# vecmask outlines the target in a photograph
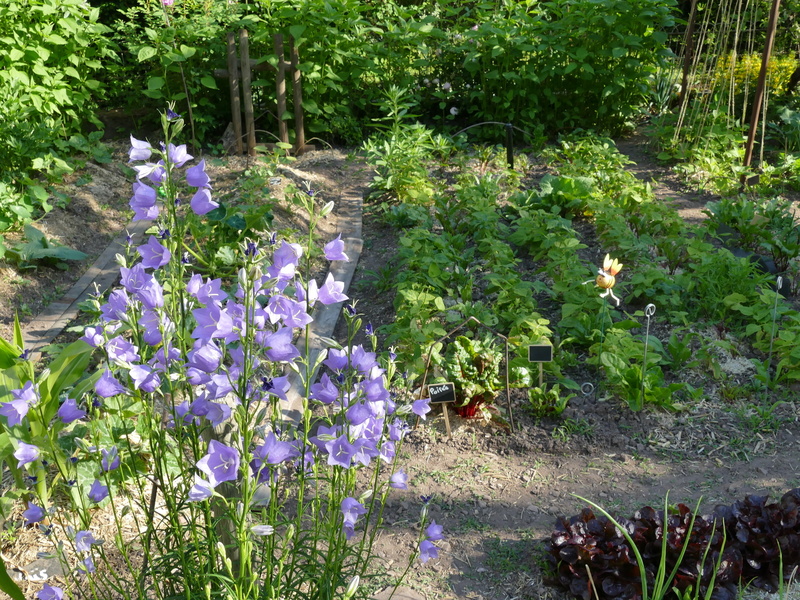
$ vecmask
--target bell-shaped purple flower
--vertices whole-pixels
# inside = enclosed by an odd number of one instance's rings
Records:
[[[138,364],[132,366],[129,373],[135,389],[140,389],[147,393],[152,393],[158,388],[161,383],[160,377],[150,366]]]
[[[188,168],[186,172],[186,181],[188,185],[197,188],[210,188],[210,179],[205,170],[206,167],[204,158],[195,166]]]
[[[234,481],[237,479],[240,460],[238,451],[215,440],[210,440],[208,448],[208,453],[197,462],[197,468],[207,476],[212,486],[215,487],[220,483],[228,481]]]
[[[121,321],[125,319],[127,314],[127,310],[130,303],[130,299],[125,289],[116,289],[109,294],[108,302],[101,306],[101,314],[104,321]]]
[[[343,293],[344,283],[335,281],[332,274],[328,273],[326,280],[322,287],[319,288],[318,296],[320,302],[324,305],[328,305],[348,300],[348,296]]]
[[[327,358],[323,364],[333,371],[342,371],[349,365],[349,358],[346,349],[329,348]]]
[[[194,213],[200,216],[204,215],[214,210],[219,207],[219,203],[218,203],[212,199],[210,191],[208,188],[201,188],[193,195],[190,201],[190,207]]]
[[[283,327],[272,333],[264,336],[260,343],[267,349],[265,353],[268,359],[277,362],[290,361],[300,356],[298,349],[292,344],[293,331],[289,328]]]
[[[154,220],[158,217],[159,211],[157,204],[157,195],[155,189],[140,181],[136,181],[133,185],[133,189],[134,193],[129,204],[134,213],[133,221],[144,220]]]
[[[79,552],[91,552],[91,546],[101,544],[102,542],[94,538],[91,532],[87,530],[78,531],[75,537],[75,549]]]
[[[27,525],[39,522],[45,517],[45,510],[32,502],[28,504],[28,508],[21,514],[26,520]]]
[[[19,441],[17,449],[13,454],[18,461],[17,469],[38,459],[40,455],[40,451],[38,447],[34,445]]]
[[[338,398],[339,391],[335,384],[331,380],[327,373],[324,372],[318,383],[316,383],[311,385],[309,398],[316,400],[325,404],[330,404]]]
[[[36,596],[37,600],[63,600],[64,596],[64,592],[63,589],[57,586],[52,586],[46,583],[45,583],[42,589],[38,592]]]
[[[189,501],[194,502],[205,500],[213,495],[213,486],[207,481],[198,475],[194,475],[194,484],[190,490],[188,496]]]
[[[230,315],[215,304],[200,309],[196,309],[192,311],[198,326],[192,331],[191,338],[207,341],[217,338],[224,338],[233,332],[233,321]]]
[[[412,412],[424,420],[426,420],[426,414],[431,411],[430,404],[430,398],[424,398],[414,401],[412,404]]]
[[[104,341],[103,330],[103,326],[97,326],[95,327],[86,327],[83,335],[80,339],[84,341],[92,347],[96,348],[103,345]]]
[[[421,542],[419,548],[420,554],[419,559],[420,557],[421,562],[425,563],[429,560],[438,558],[438,548],[430,541],[426,539]]]
[[[109,490],[107,486],[103,484],[99,479],[95,479],[89,490],[88,495],[89,499],[96,503],[102,502],[109,494]]]
[[[350,468],[353,456],[357,449],[351,444],[346,434],[344,434],[324,445],[328,453],[328,457],[327,461],[330,466],[340,466],[346,468]]]
[[[130,162],[135,161],[143,160],[145,161],[149,159],[152,153],[152,148],[149,142],[136,139],[132,135],[130,136],[131,146],[129,153]]]
[[[145,268],[157,269],[167,264],[171,258],[171,254],[169,250],[159,242],[155,236],[151,235],[147,243],[138,247],[137,251],[142,258],[142,263]]]
[[[343,516],[343,529],[348,540],[353,536],[355,525],[360,515],[366,514],[367,510],[364,506],[355,499],[356,498],[348,497],[343,499],[340,506]]]
[[[426,529],[426,535],[429,540],[434,541],[438,541],[444,539],[443,532],[443,527],[436,524],[435,520],[433,520]]]
[[[336,238],[324,246],[324,254],[327,260],[332,261],[349,261],[349,257],[344,252],[344,241],[341,240],[341,233]]]
[[[117,363],[130,363],[139,359],[139,355],[136,347],[122,336],[117,336],[109,340],[106,345],[106,349],[108,353],[109,359]]]
[[[0,415],[7,417],[8,426],[12,427],[21,423],[23,418],[27,415],[29,408],[29,404],[24,400],[12,400],[12,401],[0,403]]]
[[[402,468],[400,470],[391,475],[389,483],[390,487],[397,489],[407,489],[408,476]]]
[[[75,421],[87,417],[87,412],[79,408],[75,399],[67,398],[59,408],[57,414],[64,424],[68,424]]]
[[[171,142],[168,146],[168,150],[167,155],[170,161],[175,167],[179,168],[183,167],[185,163],[192,159],[194,157],[187,153],[187,149],[186,145],[175,146]]]
[[[96,383],[95,386],[95,391],[101,398],[109,398],[118,394],[122,394],[126,391],[124,386],[115,378],[111,371],[107,369]]]

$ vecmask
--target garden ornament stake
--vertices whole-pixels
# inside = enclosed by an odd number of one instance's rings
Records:
[[[641,391],[642,405],[644,404],[647,363],[647,353],[649,341],[649,334],[651,318],[656,312],[656,306],[650,302],[645,308],[645,314],[647,321],[644,345],[642,371],[642,380]]]
[[[615,296],[612,289],[616,282],[616,277],[623,265],[616,259],[612,259],[607,253],[604,259],[602,268],[598,269],[598,274],[595,280],[597,286],[605,290],[599,297],[604,298],[610,295],[615,301],[618,307],[620,303],[620,299]],[[591,283],[592,279],[583,283],[583,285]]]

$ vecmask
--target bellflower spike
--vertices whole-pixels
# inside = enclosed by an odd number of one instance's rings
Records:
[[[109,494],[109,489],[100,480],[96,479],[91,486],[88,495],[89,499],[96,503],[102,502]]]
[[[344,252],[344,243],[341,239],[341,233],[339,236],[324,246],[324,254],[327,260],[332,261],[349,261],[349,257]]]
[[[152,148],[149,142],[136,139],[132,135],[130,136],[131,146],[129,153],[130,162],[141,160],[145,161],[149,159],[152,153]]]
[[[197,468],[207,475],[212,486],[215,487],[220,483],[228,481],[234,481],[237,479],[240,460],[238,451],[234,448],[229,447],[215,440],[210,440],[208,448],[208,453],[197,462]]]
[[[37,600],[63,600],[64,596],[64,592],[63,589],[57,586],[52,586],[45,583],[41,591],[38,592],[36,596]]]
[[[28,525],[39,522],[43,519],[46,513],[42,508],[33,503],[29,503],[28,508],[21,514],[26,520],[26,525]]]
[[[78,408],[76,400],[68,397],[63,404],[59,408],[57,414],[58,416],[64,424],[68,424],[77,420],[85,418],[87,416],[87,412],[79,408]]]
[[[169,250],[159,242],[155,236],[151,235],[147,243],[138,247],[137,251],[142,258],[142,263],[145,268],[157,269],[167,264],[171,258],[171,254]]]
[[[189,186],[197,188],[210,188],[210,178],[205,171],[206,166],[205,164],[205,160],[203,159],[195,166],[188,168],[186,172],[186,181]]]
[[[25,465],[35,461],[39,458],[40,452],[37,446],[20,441],[16,450],[13,455],[18,461],[17,468],[20,468]]]
[[[348,296],[342,293],[344,288],[344,283],[335,281],[332,274],[328,273],[326,280],[322,287],[319,290],[319,299],[322,304],[329,305],[348,300]]]

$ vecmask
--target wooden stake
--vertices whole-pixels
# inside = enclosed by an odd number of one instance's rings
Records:
[[[744,166],[749,167],[752,160],[754,142],[758,126],[758,122],[765,89],[767,70],[776,31],[780,5],[780,0],[773,0],[770,13],[765,44],[762,56],[762,62],[754,98],[751,115],[748,136],[745,149]],[[742,173],[742,184],[746,183],[746,174]]]
[[[248,154],[253,157],[256,153],[255,148],[256,143],[255,136],[254,113],[252,97],[250,64],[249,53],[249,39],[247,30],[243,29],[240,32],[240,44],[241,60],[242,82],[244,105],[244,110],[247,133],[247,142]]]
[[[239,89],[239,76],[237,62],[237,57],[235,35],[232,31],[227,33],[227,63],[230,89],[232,121],[236,143],[235,148],[238,155],[243,154],[241,111]]]
[[[286,83],[285,79],[286,67],[286,62],[284,58],[283,34],[275,34],[274,39],[274,50],[278,60],[278,65],[276,85],[277,115],[278,120],[279,138],[281,142],[288,143],[289,141],[287,124],[283,117],[286,111]]]
[[[292,75],[293,96],[295,123],[295,154],[298,156],[303,153],[305,144],[304,119],[302,101],[301,74],[299,67],[299,53],[293,39],[290,39],[290,51]]]

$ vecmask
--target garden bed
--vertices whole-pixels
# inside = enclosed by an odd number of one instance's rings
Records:
[[[410,476],[409,491],[392,491],[386,513],[386,528],[379,536],[372,589],[381,589],[404,570],[409,552],[415,548],[421,496],[430,496],[430,516],[446,529],[439,560],[413,565],[405,584],[426,598],[557,598],[564,594],[543,584],[545,561],[542,541],[550,535],[557,516],[577,514],[583,506],[572,494],[587,497],[624,516],[645,505],[660,506],[667,491],[673,501],[692,504],[702,496],[704,507],[736,501],[748,493],[769,494],[775,499],[800,483],[800,471],[795,457],[800,449],[800,414],[794,401],[773,405],[780,392],[766,402],[744,393],[753,374],[746,361],[730,354],[717,357],[725,375],[717,381],[702,366],[677,372],[668,382],[681,378],[704,390],[703,396],[676,413],[650,408],[635,413],[613,396],[597,370],[586,366],[580,354],[566,373],[579,383],[592,382],[594,393],[578,393],[560,416],[540,418],[530,413],[527,395],[521,390],[512,391],[511,403],[516,429],[450,414],[451,436],[447,436],[440,408],[435,408],[406,439],[401,462]],[[376,329],[394,320],[393,278],[397,271],[398,230],[388,225],[377,203],[367,201],[364,210],[364,250],[348,296],[358,300],[357,311]],[[324,192],[326,200],[352,175],[342,167],[343,156],[327,159],[325,154],[312,154],[292,167],[302,177],[326,170],[333,182]],[[36,545],[39,532],[31,529],[16,534],[17,543],[3,554],[16,566],[29,565],[44,548]],[[605,253],[588,224],[575,223],[585,247],[579,257],[591,268],[597,267]],[[523,258],[519,272],[523,278],[548,283],[535,259]],[[535,186],[548,169],[534,159],[522,175],[525,186]],[[538,306],[544,316],[557,321],[558,302],[544,299]],[[672,327],[657,320],[650,334],[667,342]],[[225,189],[225,174],[220,171],[211,176],[217,190]],[[702,203],[695,198],[689,209],[697,211]],[[507,403],[502,392],[497,405]],[[336,339],[345,339],[341,328]]]

